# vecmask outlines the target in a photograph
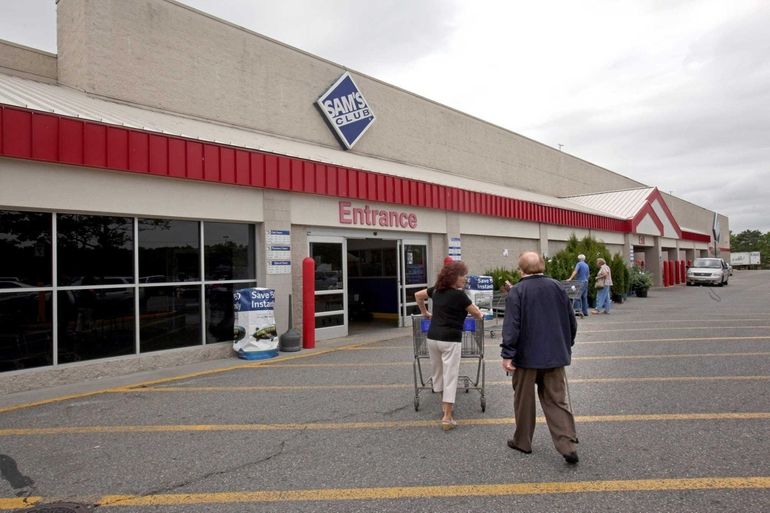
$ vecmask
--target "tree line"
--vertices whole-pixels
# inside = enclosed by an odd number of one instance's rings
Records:
[[[765,269],[770,268],[770,232],[764,233],[758,230],[745,230],[737,234],[730,233],[730,249],[731,253],[748,252],[759,251],[761,260],[760,268]]]

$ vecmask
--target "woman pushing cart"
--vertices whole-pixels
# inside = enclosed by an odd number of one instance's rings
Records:
[[[484,409],[483,384],[483,314],[471,301],[464,291],[468,272],[467,266],[460,260],[444,266],[440,271],[434,286],[420,291],[415,294],[416,301],[423,318],[430,320],[423,343],[423,324],[420,319],[413,319],[415,338],[415,410],[419,407],[419,388],[417,384],[417,374],[419,370],[421,387],[427,388],[422,378],[420,362],[421,353],[426,349],[432,364],[431,385],[433,391],[442,393],[442,429],[446,431],[454,429],[457,425],[453,415],[453,409],[459,377],[459,369],[464,347],[464,329],[468,315],[477,320],[472,330],[474,334],[481,328],[480,335],[481,340],[473,354],[479,354],[479,369],[482,374],[482,410]],[[426,302],[429,297],[432,301],[432,312],[427,311]],[[469,386],[470,377],[463,377],[467,390]],[[478,386],[478,373],[474,387]]]

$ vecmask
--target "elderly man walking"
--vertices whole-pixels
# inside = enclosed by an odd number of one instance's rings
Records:
[[[582,286],[580,302],[580,314],[582,318],[588,316],[588,285],[590,270],[589,265],[585,262],[586,258],[584,254],[578,254],[578,261],[572,273],[567,281],[574,280],[582,282]]]
[[[519,268],[523,279],[508,292],[502,332],[501,354],[503,369],[513,373],[512,382],[514,393],[515,430],[513,438],[507,441],[509,447],[526,454],[532,453],[532,442],[535,426],[535,386],[554,445],[569,465],[578,463],[576,448],[577,438],[574,417],[567,399],[567,380],[565,369],[571,362],[571,352],[577,329],[577,324],[570,300],[558,282],[543,275],[545,265],[541,256],[533,252],[524,252],[519,259]]]

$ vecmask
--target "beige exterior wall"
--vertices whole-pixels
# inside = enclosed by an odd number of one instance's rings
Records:
[[[15,208],[65,212],[136,215],[212,220],[263,222],[263,191],[259,189],[140,175],[131,173],[106,171],[10,159],[0,159],[0,208]]]
[[[661,192],[672,214],[680,226],[711,235],[713,226],[713,218],[714,212],[677,197]],[[730,240],[729,217],[718,214],[720,229],[720,239],[718,242],[719,248],[728,248],[730,245]]]
[[[490,269],[500,267],[514,269],[518,266],[518,257],[522,252],[530,250],[538,251],[539,243],[539,238],[528,239],[524,238],[496,237],[462,234],[462,260],[467,263],[471,274],[481,274]],[[504,250],[508,250],[508,256],[503,255]]]
[[[4,73],[40,81],[53,82],[57,80],[57,56],[43,51],[30,48],[3,40],[0,40],[0,73]]]
[[[58,4],[59,82],[98,95],[249,128],[271,134],[339,149],[339,145],[313,103],[340,76],[345,68],[168,0],[67,0]],[[355,152],[557,196],[594,192],[597,182],[609,190],[638,186],[642,184],[526,138],[356,72],[353,76],[378,118],[355,148]]]

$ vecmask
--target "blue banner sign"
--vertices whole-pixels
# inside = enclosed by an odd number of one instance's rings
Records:
[[[345,72],[317,101],[319,107],[340,140],[347,149],[351,149],[375,121],[375,116],[367,102],[348,72]]]

